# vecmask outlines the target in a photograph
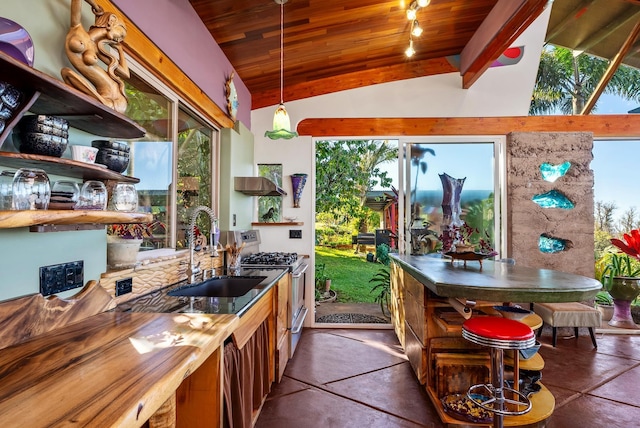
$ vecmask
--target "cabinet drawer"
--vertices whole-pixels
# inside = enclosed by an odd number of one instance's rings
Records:
[[[427,379],[427,350],[413,332],[411,328],[408,324],[405,324],[405,352],[410,363],[420,383],[424,385]]]
[[[276,341],[279,342],[281,338],[287,333],[288,315],[289,286],[287,279],[283,278],[277,285],[276,317]]]
[[[276,350],[276,382],[280,382],[287,365],[288,361],[289,349],[289,345],[290,341],[289,338],[290,332],[286,332],[284,336],[281,341],[280,341]]]

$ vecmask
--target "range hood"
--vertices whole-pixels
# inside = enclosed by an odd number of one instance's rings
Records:
[[[283,189],[278,186],[272,181],[264,177],[234,177],[234,189],[246,195],[253,196],[286,196],[287,194]]]

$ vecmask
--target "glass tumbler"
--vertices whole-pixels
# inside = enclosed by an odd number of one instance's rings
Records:
[[[133,212],[137,211],[138,205],[138,195],[135,186],[129,183],[118,183],[114,186],[111,198],[111,208],[117,211],[124,211]]]
[[[13,192],[12,188],[13,184],[13,181],[16,171],[5,170],[0,173],[0,210],[13,210]]]
[[[15,173],[12,185],[13,199],[13,208],[17,210],[28,210],[47,209],[49,204],[51,193],[51,189],[49,179],[45,171],[40,169],[22,168]]]
[[[107,191],[105,186],[102,182],[94,180],[88,180],[82,186],[76,207],[80,209],[92,210],[104,210],[107,206]]]

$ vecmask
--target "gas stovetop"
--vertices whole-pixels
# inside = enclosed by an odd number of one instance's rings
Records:
[[[259,252],[241,257],[241,266],[291,266],[297,263],[298,259],[297,253],[293,252]]]

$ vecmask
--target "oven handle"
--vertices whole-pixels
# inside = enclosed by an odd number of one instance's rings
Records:
[[[300,278],[303,273],[305,272],[308,267],[308,265],[304,263],[303,262],[292,274],[292,278]]]
[[[297,334],[302,330],[304,321],[308,312],[307,308],[303,306],[301,309],[299,314],[296,320],[297,324],[296,326],[292,326],[291,330],[291,334]]]

